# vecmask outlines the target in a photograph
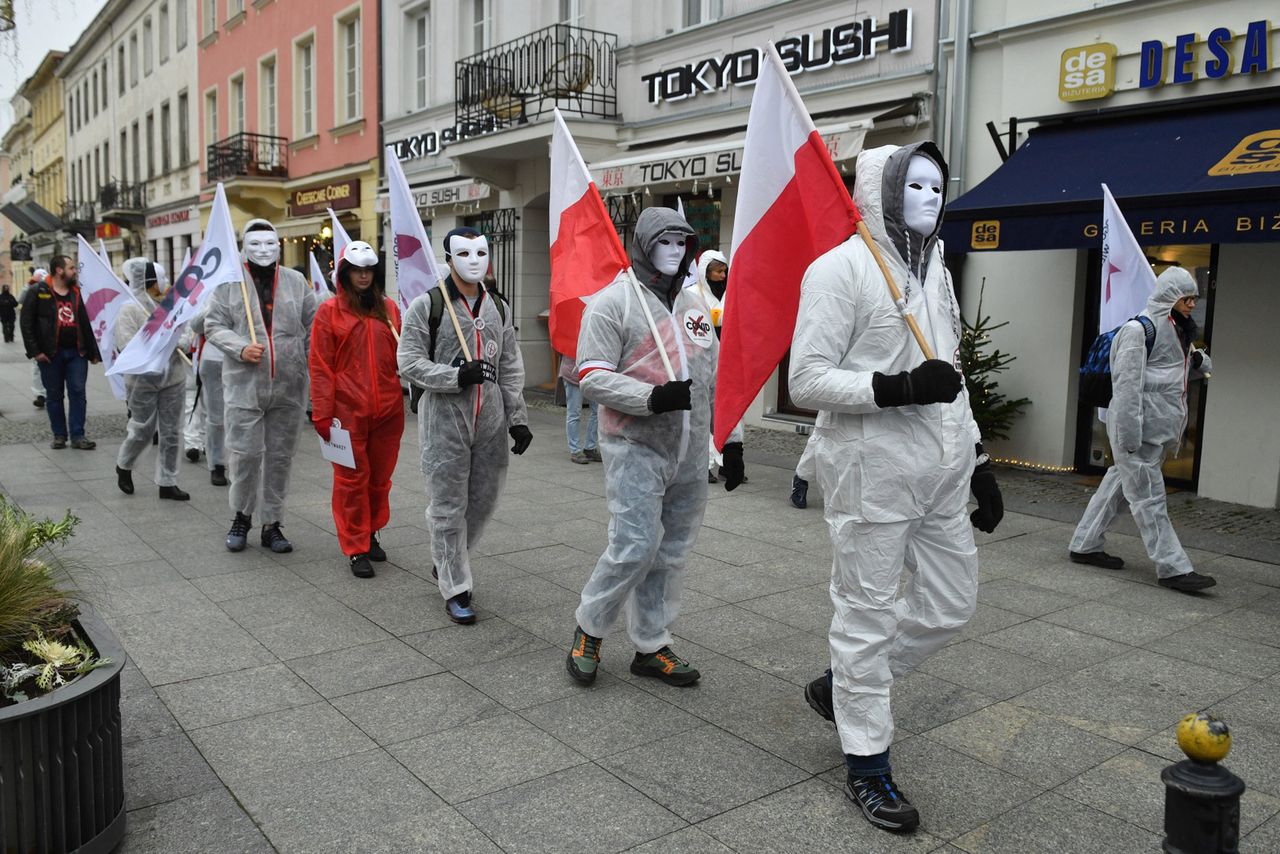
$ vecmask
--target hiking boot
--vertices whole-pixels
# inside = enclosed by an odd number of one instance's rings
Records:
[[[210,481],[212,485],[219,486],[227,486],[229,482],[226,476],[226,469],[224,465],[215,465],[210,474]]]
[[[829,674],[825,674],[813,680],[805,687],[804,694],[806,701],[811,708],[827,721],[835,722],[831,682]]]
[[[599,667],[602,638],[594,637],[577,627],[575,631],[572,648],[567,657],[566,668],[569,674],[575,681],[585,684],[590,684],[595,681]]]
[[[117,465],[116,469],[118,486],[121,491],[126,494],[133,495],[135,490],[132,478],[132,472],[121,468]]]
[[[583,465],[588,465],[590,462],[586,455],[583,451],[571,452],[569,458],[572,463]]]
[[[184,501],[190,500],[190,495],[175,485],[171,486],[159,486],[159,498],[167,500]]]
[[[245,549],[247,542],[247,536],[252,526],[252,517],[239,512],[237,512],[225,541],[227,550],[234,552],[239,552]]]
[[[275,553],[287,553],[292,552],[293,546],[282,533],[279,522],[262,526],[260,544]]]
[[[469,591],[465,591],[446,600],[445,607],[446,613],[450,620],[455,623],[464,625],[475,623],[476,615],[471,602],[471,596]]]
[[[807,505],[807,493],[809,485],[808,481],[799,477],[798,475],[793,475],[792,487],[790,498],[792,505],[798,509],[806,509]]]
[[[656,652],[647,654],[637,652],[630,666],[631,673],[638,675],[657,678],[669,684],[681,687],[691,685],[700,678],[700,673],[685,661],[674,654],[669,647],[665,646]]]
[[[387,559],[387,555],[384,549],[380,545],[375,532],[370,537],[369,548],[367,554],[369,560],[376,562],[385,562]]]
[[[194,463],[199,461],[200,457],[200,450],[197,448],[189,448],[185,450],[185,455],[188,461]]]
[[[598,449],[596,448],[587,448],[583,452],[588,460],[594,462],[602,462],[602,458]]]
[[[848,776],[846,786],[846,796],[859,806],[864,815],[873,825],[890,831],[907,832],[914,830],[919,825],[919,813],[894,783],[890,773],[870,776]]]
[[[1069,551],[1069,559],[1075,563],[1091,565],[1110,570],[1118,570],[1123,568],[1124,564],[1123,558],[1101,551],[1083,553],[1081,552]]]
[[[67,445],[67,441],[65,437],[59,437],[55,436],[51,442],[50,448],[55,449],[64,449]]]
[[[371,578],[375,576],[375,571],[370,560],[370,555],[366,554],[360,554],[349,557],[350,570],[355,577],[362,578]]]
[[[1184,592],[1195,592],[1215,586],[1217,582],[1215,578],[1192,571],[1187,573],[1167,578],[1161,578],[1157,580],[1160,586]]]
[[[33,402],[33,406],[38,409],[43,409],[46,405],[46,399],[44,395],[39,395],[34,398]]]

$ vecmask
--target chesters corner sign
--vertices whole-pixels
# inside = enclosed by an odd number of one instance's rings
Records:
[[[827,27],[816,33],[805,33],[776,40],[775,45],[786,69],[792,75],[820,70],[833,66],[873,59],[882,51],[897,53],[910,50],[912,45],[912,9],[904,8],[890,13],[883,23],[871,15]],[[753,47],[667,68],[642,76],[649,103],[657,106],[664,102],[677,101],[734,86],[752,85],[759,75],[762,49]]]

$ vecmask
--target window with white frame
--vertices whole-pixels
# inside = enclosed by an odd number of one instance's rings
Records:
[[[342,123],[357,121],[361,116],[361,22],[358,10],[349,16],[338,21],[338,72],[339,113]]]
[[[211,145],[218,141],[219,126],[218,103],[218,94],[216,88],[206,92],[204,97],[205,107],[205,137],[206,145]]]
[[[92,114],[95,118],[99,111],[99,97],[98,74],[96,68],[92,73],[91,98],[92,102]]]
[[[272,136],[278,135],[277,100],[277,69],[275,55],[261,61],[258,74],[259,88],[258,100],[259,104],[259,131],[264,134]]]
[[[130,36],[129,47],[130,58],[130,84],[131,88],[137,86],[139,75],[138,33],[135,30]]]
[[[177,119],[178,146],[176,162],[180,166],[186,165],[189,161],[189,100],[187,92],[184,91],[178,94],[177,107],[178,112]]]
[[[120,179],[124,182],[128,183],[128,134],[127,130],[120,130]]]
[[[202,4],[202,24],[201,28],[202,38],[217,32],[217,19],[216,0],[199,0]]]
[[[174,19],[175,21],[175,50],[180,51],[185,48],[187,43],[188,13],[188,5],[191,0],[176,0]]]
[[[143,40],[144,74],[149,76],[152,72],[154,67],[154,44],[152,20],[148,15],[144,20],[142,36]]]
[[[162,174],[166,174],[172,169],[171,156],[171,107],[168,101],[161,104],[160,123],[160,150],[161,170]]]
[[[229,20],[244,12],[244,0],[228,0],[228,5],[227,18]]]
[[[139,128],[139,124],[136,120],[131,123],[131,141],[132,157],[131,164],[135,183],[141,183],[142,178],[141,167],[141,146]]]
[[[559,5],[559,23],[577,27],[583,26],[584,16],[582,5],[582,0],[560,0]]]
[[[245,85],[243,73],[232,77],[229,84],[229,112],[228,117],[229,121],[228,134],[234,135],[245,131]]]
[[[471,53],[480,53],[492,45],[492,0],[470,0],[471,7]]]
[[[118,91],[119,95],[124,95],[126,91],[126,50],[123,43],[118,47],[117,54],[117,63]]]
[[[294,138],[303,138],[316,134],[315,111],[315,47],[314,34],[310,34],[294,43]]]
[[[159,8],[158,15],[158,55],[160,64],[167,62],[169,55],[170,16],[168,3],[162,3]]]
[[[427,107],[429,100],[430,24],[429,8],[422,8],[411,13],[409,31],[411,35],[411,64],[413,77],[414,107],[419,110]]]
[[[723,15],[723,0],[683,0],[683,27],[690,27],[720,19]]]
[[[146,126],[147,168],[148,179],[153,179],[156,175],[156,161],[155,154],[156,150],[155,139],[155,122],[154,113],[149,111],[145,116]]]
[[[108,62],[105,57],[101,62],[100,81],[100,91],[102,107],[105,111],[108,105]]]

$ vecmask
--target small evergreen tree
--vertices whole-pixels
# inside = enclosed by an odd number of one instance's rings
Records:
[[[990,316],[983,316],[982,309],[986,281],[983,277],[975,321],[972,325],[965,317],[961,317],[963,328],[960,345],[960,357],[972,411],[983,440],[1006,439],[1013,422],[1032,401],[1027,397],[1011,400],[998,390],[998,383],[994,377],[1005,370],[1016,357],[996,349],[988,353],[986,349],[991,343],[990,333],[1007,325],[1008,321],[992,324]]]

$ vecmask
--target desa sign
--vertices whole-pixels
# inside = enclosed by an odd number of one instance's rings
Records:
[[[1059,99],[1068,102],[1108,97],[1115,89],[1115,59],[1118,48],[1112,43],[1098,43],[1091,45],[1071,48],[1063,52],[1060,65]]]

